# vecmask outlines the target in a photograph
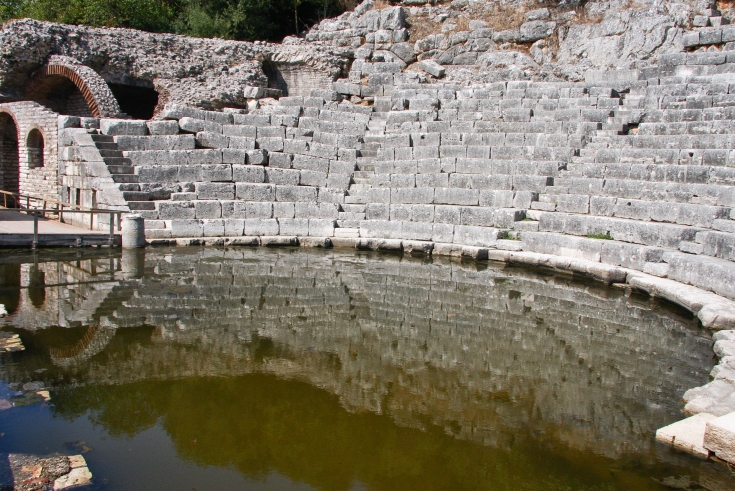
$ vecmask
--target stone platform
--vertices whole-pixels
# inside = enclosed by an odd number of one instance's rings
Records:
[[[111,245],[115,246],[120,245],[120,235],[114,235],[112,245],[110,239],[109,233],[89,230],[47,219],[39,218],[38,225],[38,242],[37,247],[79,247]],[[33,247],[33,217],[16,211],[8,210],[0,210],[0,247]]]

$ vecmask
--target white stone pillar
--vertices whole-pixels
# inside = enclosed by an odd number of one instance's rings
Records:
[[[144,219],[141,215],[135,214],[124,215],[122,222],[122,248],[138,248],[145,247],[146,243],[145,238],[145,226]]]

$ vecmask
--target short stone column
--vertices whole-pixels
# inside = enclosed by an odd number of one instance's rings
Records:
[[[135,214],[124,215],[122,222],[122,248],[138,248],[145,247],[146,243],[145,238],[145,226],[144,219],[141,215]]]

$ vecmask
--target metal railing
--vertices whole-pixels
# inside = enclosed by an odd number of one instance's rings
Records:
[[[47,215],[55,215],[60,223],[64,223],[64,214],[75,214],[90,215],[89,225],[90,230],[94,230],[94,215],[109,214],[109,230],[108,245],[112,246],[115,242],[115,231],[121,231],[122,223],[122,211],[88,208],[43,197],[23,194],[0,190],[4,208],[16,210],[33,216],[34,226],[32,249],[36,249],[38,245],[38,222],[40,217],[46,219]]]

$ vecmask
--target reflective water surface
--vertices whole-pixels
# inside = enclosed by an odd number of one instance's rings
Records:
[[[578,490],[735,489],[735,480],[726,470],[655,443],[654,430],[684,417],[679,402],[685,390],[707,382],[714,363],[711,336],[688,314],[644,296],[563,275],[496,264],[336,250],[163,248],[121,253],[98,250],[0,254],[0,300],[10,315],[0,320],[3,332],[19,333],[26,350],[0,356],[0,453],[84,453],[98,489],[113,490],[321,489],[326,490]],[[50,402],[33,394],[35,386],[49,389]]]

